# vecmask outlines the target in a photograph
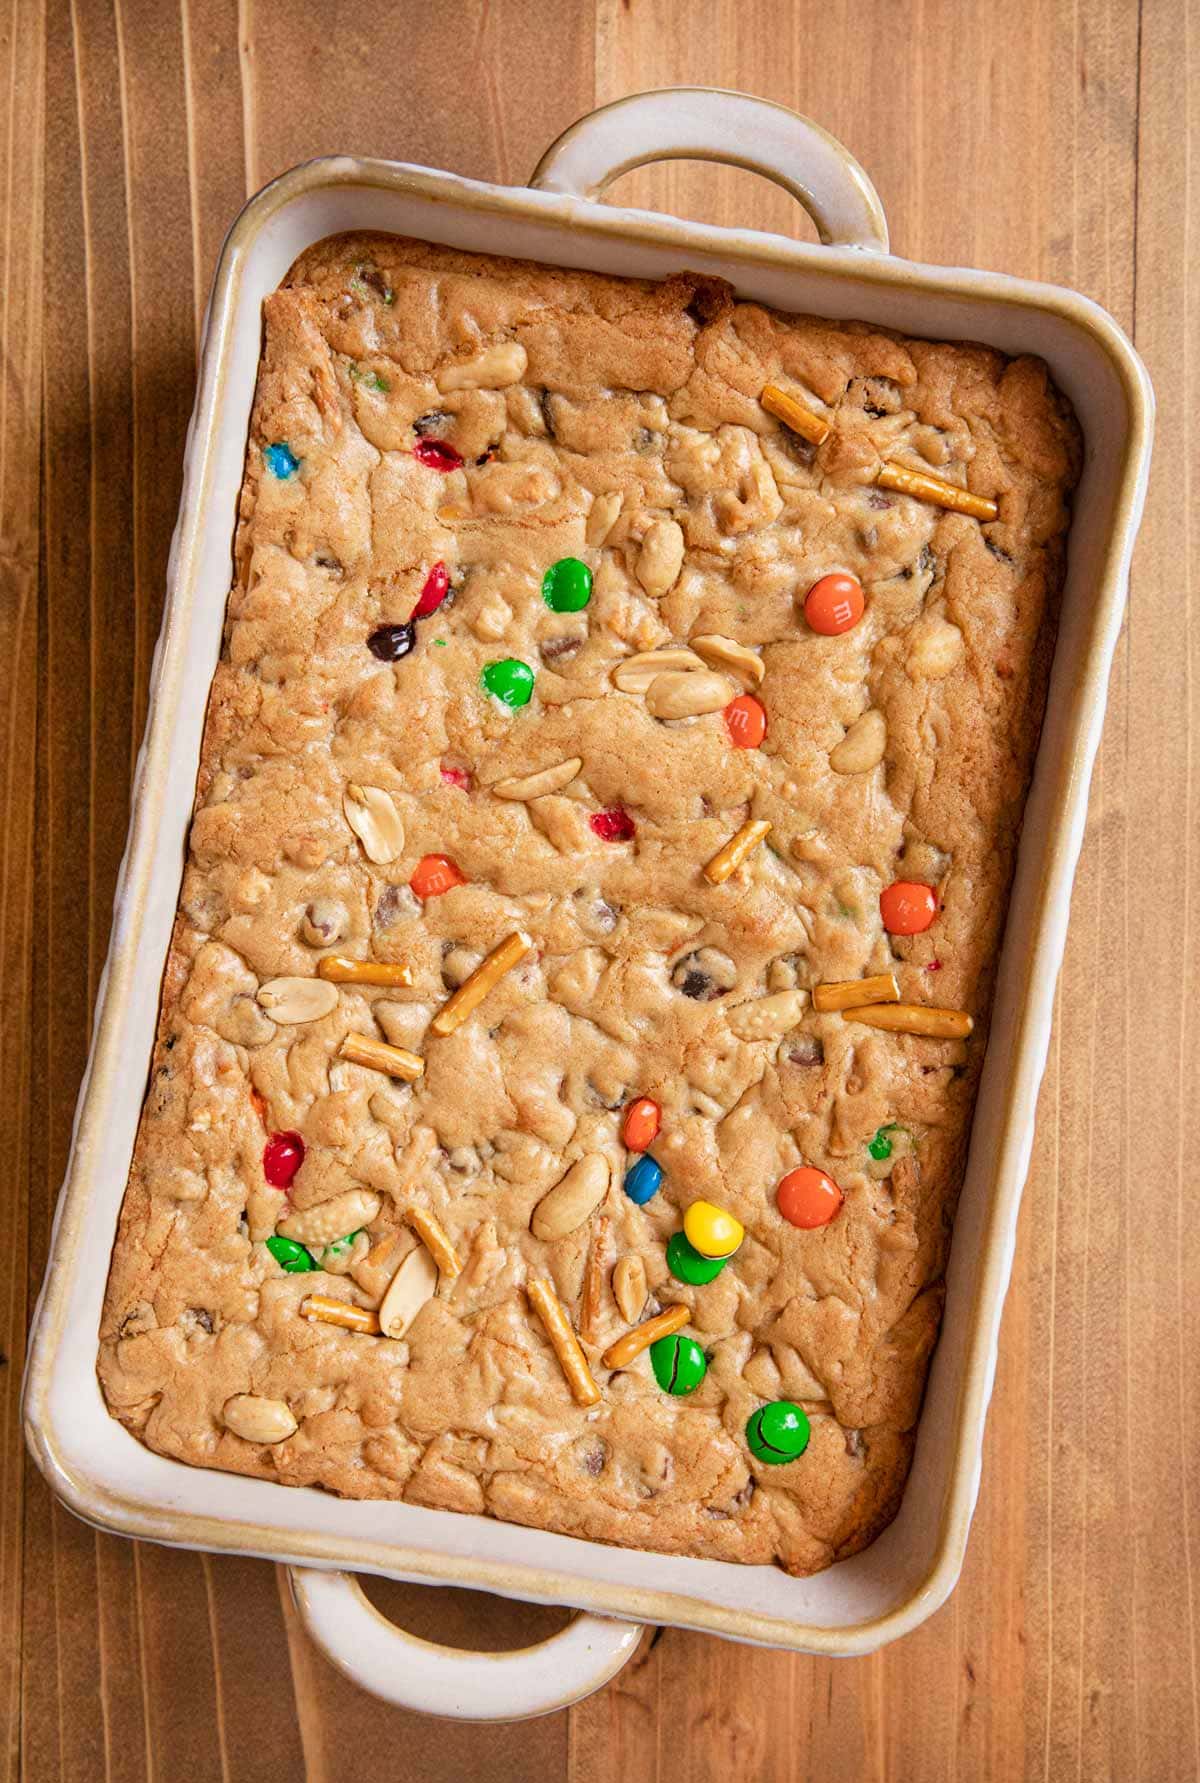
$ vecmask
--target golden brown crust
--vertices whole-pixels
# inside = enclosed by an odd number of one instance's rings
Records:
[[[768,311],[687,274],[658,286],[473,256],[398,238],[342,237],[315,246],[268,301],[223,655],[213,683],[191,840],[151,1079],[109,1280],[99,1368],[110,1409],[155,1449],[198,1465],[506,1518],[609,1542],[812,1571],[867,1544],[894,1513],[908,1467],[986,1031],[995,954],[1048,672],[1078,442],[1073,420],[1039,362]],[[761,658],[768,733],[761,749],[733,749],[720,708],[669,716],[697,687],[620,692],[610,672],[632,654],[695,639],[729,638]],[[599,1359],[626,1326],[606,1277],[629,1254],[645,1263],[648,1315],[681,1300],[709,1357],[708,1377],[687,1399],[659,1391],[646,1354],[614,1374]],[[361,1335],[298,1315],[310,1291],[373,1309],[414,1244],[413,1207],[435,1216],[464,1267],[420,1307],[401,1340]],[[263,1175],[264,1122],[306,1142],[289,1208],[365,1207],[367,1236],[321,1255],[324,1273],[287,1275],[264,1245],[289,1206]],[[963,1042],[875,1031],[788,993],[894,970],[903,1001],[969,1010],[977,1030]],[[411,986],[340,985],[332,1013],[299,1025],[274,1021],[255,996],[269,978],[311,975],[331,952],[410,964]],[[664,1243],[697,1197],[726,1206],[747,1228],[743,1247],[711,1285],[690,1288],[669,1277]],[[604,1398],[577,1407],[524,1287],[545,1276],[575,1325],[600,1219],[606,1282],[590,1281],[584,1351]],[[663,1189],[643,1208],[621,1194],[620,1108],[641,1094],[661,1103]],[[783,1468],[755,1462],[743,1436],[748,1414],[773,1397],[800,1401],[813,1419],[808,1452]],[[999,500],[992,525],[873,487],[885,455]],[[430,1034],[430,1018],[490,950],[516,930],[535,944],[454,1034]],[[846,1196],[829,1227],[801,1232],[779,1218],[774,1185],[799,1162],[827,1169]],[[865,584],[866,617],[839,638],[810,633],[799,604],[813,580],[840,568]],[[938,884],[942,909],[925,935],[889,940],[878,919],[879,890],[897,876]],[[415,650],[391,664],[368,651],[372,629],[407,619],[434,562],[451,572],[452,601],[418,625]],[[351,783],[387,793],[403,840],[392,858],[372,863],[344,815]],[[549,1239],[530,1231],[531,1213],[573,1162],[606,1159],[582,1186],[583,1223]],[[224,1426],[223,1406],[243,1393],[287,1404],[299,1427],[287,1440],[254,1444]],[[423,1055],[426,1071],[412,1087],[337,1058],[350,1030]],[[570,555],[595,571],[588,608],[555,614],[540,596],[544,570]],[[772,381],[833,423],[817,448],[791,436],[757,401]],[[887,740],[878,766],[838,773],[829,756],[868,708],[881,714]],[[506,656],[537,671],[532,701],[510,712],[480,691],[481,668]],[[725,884],[709,885],[703,863],[751,819],[771,833]],[[450,855],[468,882],[420,905],[407,883],[425,854]],[[418,434],[450,442],[464,466],[443,476],[412,455]],[[617,807],[635,820],[633,840],[604,840],[587,820]],[[872,1159],[866,1142],[891,1121],[906,1131],[893,1162]],[[698,672],[740,694],[736,664],[707,650]],[[282,441],[300,463],[294,476],[271,476],[262,449]],[[559,764],[550,792],[524,783]]]

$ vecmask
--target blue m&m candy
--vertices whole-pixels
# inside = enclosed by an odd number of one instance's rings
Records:
[[[631,1167],[624,1179],[624,1192],[636,1205],[645,1205],[658,1192],[663,1178],[662,1167],[648,1154],[643,1154]]]
[[[299,467],[300,461],[285,443],[277,442],[267,445],[263,450],[263,459],[272,475],[282,480],[290,478]]]

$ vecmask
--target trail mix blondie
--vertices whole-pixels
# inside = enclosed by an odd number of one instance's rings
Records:
[[[996,951],[1045,692],[1079,440],[1072,416],[1038,361],[769,311],[687,273],[657,285],[474,256],[388,236],[323,241],[268,299],[223,651],[212,686],[191,836],[151,1076],[113,1259],[101,1334],[100,1375],[110,1409],[149,1446],[193,1464],[512,1520],[604,1541],[810,1572],[866,1545],[896,1511],[911,1453],[984,1044]]]

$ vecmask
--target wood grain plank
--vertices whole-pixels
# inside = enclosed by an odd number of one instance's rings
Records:
[[[551,137],[598,98],[682,81],[741,86],[811,113],[846,142],[876,178],[900,253],[1048,277],[1089,291],[1134,329],[1160,389],[1159,455],[1091,805],[967,1571],[951,1604],[908,1640],[871,1659],[833,1666],[667,1631],[600,1697],[530,1729],[443,1728],[371,1703],[313,1653],[266,1563],[178,1555],[95,1536],[56,1507],[18,1449],[14,1368],[0,1369],[0,1615],[22,1638],[0,1649],[0,1776],[48,1779],[232,1778],[537,1776],[579,1783],[680,1776],[762,1779],[1105,1778],[1165,1783],[1200,1773],[1196,1578],[1200,1317],[1190,1287],[1200,1268],[1190,1137],[1199,1084],[1195,741],[1200,683],[1195,550],[1196,285],[1198,0],[1019,0],[1009,9],[967,0],[480,0],[397,13],[325,0],[73,0],[0,4],[0,167],[0,364],[0,940],[7,963],[0,1010],[9,1095],[0,1108],[10,1242],[0,1286],[0,1346],[19,1356],[30,1295],[40,1278],[108,922],[192,391],[196,329],[221,238],[248,189],[308,155],[352,149],[520,181]],[[808,234],[792,200],[747,173],[675,164],[622,180],[619,198],[722,221]],[[401,1617],[452,1611],[411,1593]],[[20,1177],[30,1182],[27,1240],[20,1223]],[[500,1633],[512,1608],[485,1612]]]
[[[0,954],[6,969],[0,980],[0,1076],[7,1090],[0,1104],[1,1198],[9,1236],[0,1270],[0,1628],[19,1630],[23,1608],[22,1540],[25,1478],[19,1411],[20,1368],[30,1299],[28,1210],[24,1185],[31,1143],[31,1059],[25,1040],[33,1008],[32,961],[36,773],[39,513],[40,493],[43,119],[42,20],[40,10],[10,0],[0,21],[0,190],[4,195],[0,224],[0,464]],[[0,1641],[0,1777],[15,1779],[20,1771],[21,1642],[10,1638]]]
[[[1122,1235],[1127,1311],[1120,1404],[1129,1516],[1124,1532],[1129,1586],[1123,1602],[1126,1654],[1136,1682],[1125,1742],[1138,1777],[1200,1775],[1200,1652],[1198,1648],[1200,1537],[1200,1324],[1195,1289],[1200,1272],[1193,1134],[1200,1081],[1200,1036],[1195,997],[1200,974],[1197,742],[1200,732],[1200,561],[1194,511],[1198,466],[1200,286],[1194,271],[1200,200],[1195,147],[1200,120],[1200,6],[1146,0],[1142,16],[1135,335],[1160,397],[1156,461],[1136,564],[1128,634],[1127,785],[1131,791],[1127,830],[1130,888],[1123,938],[1129,963],[1122,1062],[1127,1106],[1138,1122],[1125,1156],[1134,1180],[1154,1184],[1152,1216],[1132,1194]],[[1088,1695],[1104,1695],[1106,1681],[1092,1671]]]

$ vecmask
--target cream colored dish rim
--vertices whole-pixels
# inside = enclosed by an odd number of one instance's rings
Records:
[[[88,1232],[88,1102],[108,1094],[122,1064],[104,1044],[133,965],[118,941],[144,908],[151,878],[146,870],[122,880],[110,954],[43,1294],[33,1332],[25,1395],[26,1428],[35,1459],[59,1496],[81,1517],[106,1529],[179,1545],[444,1582],[547,1601],[581,1602],[601,1613],[702,1628],[726,1637],[832,1655],[863,1653],[911,1630],[947,1597],[961,1568],[977,1485],[982,1427],[997,1354],[987,1315],[998,1313],[1011,1262],[1011,1221],[1024,1185],[1019,1156],[1033,1120],[1037,1083],[1009,1104],[994,1162],[984,1259],[977,1275],[963,1380],[953,1425],[954,1460],[933,1560],[922,1582],[888,1614],[834,1629],[696,1601],[673,1593],[580,1580],[569,1572],[364,1540],[289,1532],[284,1553],[277,1528],[239,1518],[186,1515],[121,1498],[64,1464],[46,1401],[64,1314],[64,1265]],[[1050,313],[1083,329],[1103,348],[1124,397],[1126,427],[1113,525],[1106,544],[1082,682],[1075,742],[1079,744],[1104,707],[1109,666],[1125,595],[1125,571],[1144,493],[1154,403],[1143,368],[1121,330],[1099,306],[1070,291],[989,274],[920,266],[858,249],[814,248],[756,232],[722,230],[569,198],[552,199],[393,163],[342,157],[306,163],[279,178],[248,203],[226,239],[215,281],[181,507],[182,524],[169,573],[171,596],[159,649],[154,695],[133,806],[128,861],[146,867],[149,851],[138,849],[139,832],[151,822],[169,740],[155,730],[155,711],[174,672],[169,641],[172,606],[193,587],[198,532],[210,481],[212,440],[195,425],[202,412],[219,419],[223,403],[229,326],[246,249],[280,209],[308,191],[364,186],[411,193],[481,213],[529,217],[535,203],[537,224],[569,233],[693,248],[731,259],[786,266],[803,257],[805,274],[836,283],[849,275],[878,285]],[[1074,782],[1060,788],[1036,898],[1040,942],[1017,989],[1016,1050],[1023,1056],[1048,1018],[1045,973],[1054,984],[1061,951],[1043,932],[1048,909],[1069,896],[1076,849],[1066,837],[1081,792]],[[92,1239],[107,1254],[112,1235],[108,1230]]]

